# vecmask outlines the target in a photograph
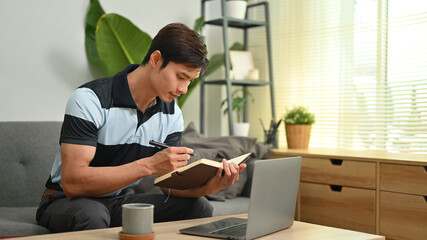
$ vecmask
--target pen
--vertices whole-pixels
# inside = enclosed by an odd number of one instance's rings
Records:
[[[164,143],[159,142],[152,140],[150,140],[149,143],[151,145],[158,147],[162,149],[169,148],[170,146]],[[196,156],[196,154],[195,153],[191,153],[188,155],[192,156]]]

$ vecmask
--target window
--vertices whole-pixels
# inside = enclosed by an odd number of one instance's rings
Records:
[[[270,14],[273,54],[273,66],[277,117],[282,117],[286,109],[298,105],[307,106],[316,116],[316,122],[313,126],[310,143],[310,147],[323,147],[384,150],[394,152],[427,153],[427,1],[421,0],[304,0],[270,1]],[[259,109],[266,111],[262,116],[271,116],[268,109],[261,106],[268,105],[268,91],[264,89],[251,89],[256,96],[267,95],[264,99],[257,96],[255,108],[249,110],[250,122],[259,122]],[[261,53],[262,49],[257,38],[264,35],[254,31],[250,33],[249,47],[254,53],[255,66],[265,73],[265,61]],[[287,146],[283,125],[278,135],[280,146]],[[262,13],[250,12],[252,19],[263,19]],[[252,132],[262,133],[261,127],[253,123]],[[267,117],[262,121],[268,121]]]

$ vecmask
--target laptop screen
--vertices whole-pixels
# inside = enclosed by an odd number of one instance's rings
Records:
[[[291,227],[293,224],[299,183],[301,164],[301,157],[295,157],[291,158],[287,158],[263,160],[259,160],[255,162],[254,172],[252,184],[248,219],[229,218],[180,230],[181,233],[206,236],[220,238],[247,239],[252,239]],[[226,235],[223,230],[227,228],[233,228],[237,225],[242,226],[243,223],[246,230],[240,235]]]

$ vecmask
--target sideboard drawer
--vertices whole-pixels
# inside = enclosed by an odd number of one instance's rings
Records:
[[[387,236],[387,239],[427,239],[427,203],[424,196],[405,194],[388,192],[382,191],[380,194],[380,230],[379,234]]]
[[[427,171],[425,166],[413,166],[397,164],[392,164],[382,163],[380,167],[380,182],[381,190],[413,194],[422,195],[427,195]]]
[[[376,163],[372,162],[367,162],[347,160],[333,159],[313,158],[303,157],[302,161],[301,176],[301,181],[304,181],[337,185],[354,187],[358,187],[372,189],[376,189]]]
[[[348,187],[333,186],[324,184],[310,183],[300,182],[300,206],[301,204],[300,220],[307,222],[335,227],[371,233],[375,233],[376,229],[375,214],[375,190],[363,189]]]

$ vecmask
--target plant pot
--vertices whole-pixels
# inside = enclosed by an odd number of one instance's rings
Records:
[[[306,125],[300,124],[290,125],[286,124],[285,126],[287,142],[288,148],[293,149],[307,149],[309,145],[309,142],[311,133],[311,129],[312,125]]]
[[[235,123],[233,124],[234,130],[234,136],[242,136],[247,137],[249,132],[250,124],[246,122],[242,122],[244,123]]]
[[[244,19],[246,15],[247,3],[246,1],[240,0],[234,0],[232,1],[227,1],[226,4],[226,10],[227,8],[226,16],[229,17],[235,18]]]
[[[226,11],[225,16],[235,18],[244,19],[246,15],[247,7],[247,2],[242,0],[237,0],[233,1],[226,1]],[[205,21],[207,21],[215,19],[222,18],[221,5],[221,1],[206,1],[205,4],[206,12]]]

